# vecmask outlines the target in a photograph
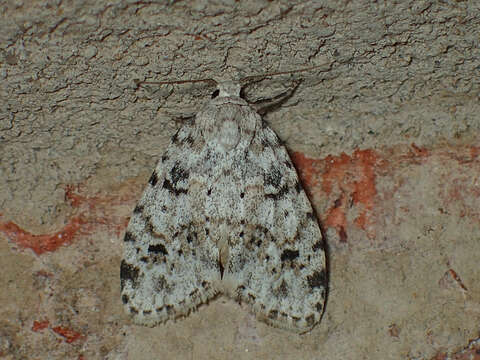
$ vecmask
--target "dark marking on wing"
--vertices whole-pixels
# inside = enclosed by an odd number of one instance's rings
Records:
[[[306,277],[309,285],[311,289],[319,287],[325,287],[326,285],[326,274],[325,269],[320,270],[322,271],[316,271],[311,275]]]
[[[300,182],[298,180],[295,185],[295,188],[298,194],[299,193],[302,191],[302,186]]]
[[[125,234],[124,238],[124,242],[134,242],[136,241],[135,237],[131,232],[127,231]]]
[[[160,253],[164,255],[168,255],[168,251],[167,250],[163,244],[157,244],[155,245],[149,245],[148,250],[149,253],[159,254]]]
[[[297,250],[285,249],[281,255],[281,261],[289,260],[292,261],[296,259],[299,255],[299,251]]]
[[[308,218],[312,220],[316,220],[316,217],[314,213],[313,212],[309,212],[306,214],[307,218]]]
[[[121,287],[123,290],[125,283],[125,281],[130,281],[132,282],[132,286],[134,289],[137,285],[137,282],[139,274],[139,269],[133,265],[129,264],[124,260],[122,260],[120,269]]]
[[[269,315],[268,313],[268,318],[274,320],[278,318],[278,311],[276,310],[270,310]]]
[[[313,244],[312,249],[315,252],[319,250],[324,250],[324,244],[322,240],[321,240],[317,241],[317,242]]]
[[[279,188],[282,181],[282,177],[283,177],[281,172],[278,168],[274,167],[272,167],[269,171],[264,174],[264,186],[272,185],[275,188]]]
[[[162,187],[175,194],[176,195],[183,194],[181,193],[185,194],[189,191],[186,189],[179,189],[174,186],[168,179],[165,179],[163,183]]]
[[[170,172],[170,175],[174,186],[176,187],[178,181],[187,180],[189,176],[189,172],[181,167],[179,162],[176,162],[174,166],[172,168]]]
[[[178,130],[171,138],[171,142],[175,144],[178,142]]]
[[[194,240],[196,241],[198,238],[198,234],[194,231],[190,231],[192,232],[188,232],[186,238],[188,243],[192,243],[193,239]]]
[[[153,186],[155,186],[156,185],[158,181],[158,177],[156,173],[156,171],[154,171],[151,176],[149,180],[149,183]]]
[[[182,140],[182,143],[185,143],[191,146],[194,142],[194,139],[190,134]]]
[[[129,300],[129,299],[128,295],[124,294],[122,296],[122,301],[125,305]]]
[[[144,209],[144,206],[142,205],[136,205],[136,206],[133,211],[134,215],[135,214],[143,213]]]
[[[289,189],[288,185],[285,184],[282,188],[281,187],[277,193],[269,194],[265,194],[266,199],[267,198],[270,198],[276,200],[280,199],[289,193]]]

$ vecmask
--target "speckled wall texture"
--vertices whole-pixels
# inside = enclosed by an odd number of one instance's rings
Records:
[[[480,359],[480,41],[480,1],[371,1],[48,1],[0,0],[0,295],[0,359],[395,359]],[[271,78],[247,88],[246,94],[251,102],[271,98],[290,88],[295,80],[303,80],[292,98],[263,116],[286,144],[317,213],[328,245],[329,293],[323,320],[311,331],[301,336],[260,323],[243,306],[220,296],[185,319],[150,328],[133,325],[121,305],[119,270],[125,228],[132,210],[157,161],[177,128],[209,100],[209,90],[201,84],[137,87],[137,80],[193,79],[230,76],[236,77],[317,66],[316,70]]]

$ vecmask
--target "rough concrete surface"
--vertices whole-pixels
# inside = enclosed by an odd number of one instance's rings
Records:
[[[480,359],[480,100],[480,2],[476,0],[336,1],[50,1],[0,0],[0,315],[0,359]],[[265,119],[287,145],[323,227],[328,247],[329,296],[322,322],[308,334],[297,335],[257,322],[246,308],[221,296],[185,319],[152,328],[134,326],[121,309],[119,271],[123,234],[130,214],[154,166],[176,128],[207,101],[211,90],[200,84],[138,87],[135,80],[191,79],[251,75],[316,66],[315,70],[269,78],[246,89],[250,101],[272,98],[303,80],[294,95],[285,103],[265,115]]]

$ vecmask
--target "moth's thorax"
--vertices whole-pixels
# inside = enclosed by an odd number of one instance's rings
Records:
[[[255,132],[255,130],[261,123],[259,115],[242,99],[238,97],[221,97],[212,100],[196,117],[195,123],[200,130],[208,146],[219,151],[227,152],[240,146],[248,146]]]

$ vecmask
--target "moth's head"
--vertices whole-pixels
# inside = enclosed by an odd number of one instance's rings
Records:
[[[240,94],[242,87],[239,82],[231,81],[233,80],[229,80],[227,81],[218,81],[217,84],[217,88],[212,94],[212,98],[221,97],[240,97]]]

